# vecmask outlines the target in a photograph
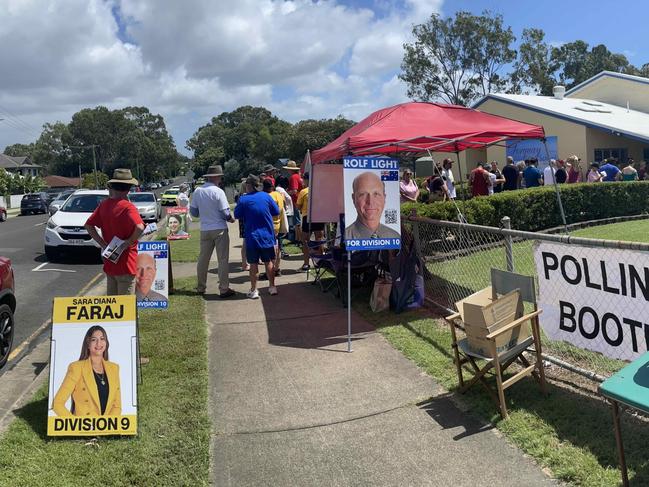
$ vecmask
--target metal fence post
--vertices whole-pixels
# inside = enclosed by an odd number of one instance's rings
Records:
[[[513,242],[513,239],[511,235],[506,235],[505,238],[505,246],[504,244],[505,251],[507,271],[510,272],[514,272]],[[501,224],[504,229],[511,230],[511,221],[509,217],[506,216],[501,219]]]
[[[419,222],[415,220],[411,220],[413,235],[415,250],[417,256],[423,265],[423,255],[421,251],[421,245],[419,231]],[[416,209],[413,209],[411,213],[411,217],[417,217]]]

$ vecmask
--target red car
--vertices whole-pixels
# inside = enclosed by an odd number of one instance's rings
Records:
[[[9,259],[4,257],[0,257],[0,368],[6,363],[11,351],[14,333],[14,313],[16,308],[16,304],[14,282],[14,272]]]
[[[0,206],[0,222],[3,222],[7,220],[7,215],[6,208],[2,206]]]

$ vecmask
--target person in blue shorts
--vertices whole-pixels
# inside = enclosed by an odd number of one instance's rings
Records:
[[[273,222],[273,217],[281,214],[278,205],[269,194],[260,190],[261,185],[260,180],[257,176],[251,175],[246,179],[246,194],[240,197],[234,211],[235,219],[243,219],[244,225],[246,252],[246,259],[250,266],[249,272],[251,288],[247,295],[251,299],[259,299],[259,293],[257,289],[258,273],[258,263],[260,259],[264,264],[269,281],[269,293],[272,297],[278,293],[275,283],[275,276],[273,263],[275,259],[275,245],[276,241]]]

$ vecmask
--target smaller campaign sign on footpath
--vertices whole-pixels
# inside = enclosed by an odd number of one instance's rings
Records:
[[[166,209],[166,217],[167,239],[172,240],[186,239],[190,238],[189,227],[189,215],[187,207],[173,207]]]
[[[568,342],[580,348],[595,351],[614,359],[633,360],[649,350],[649,325],[646,314],[649,297],[649,257],[645,252],[620,249],[605,249],[588,247],[545,242],[540,242],[535,245],[534,255],[539,285],[538,307],[543,311],[538,320],[549,339]]]
[[[167,308],[169,301],[169,242],[165,241],[138,242],[138,251],[136,275],[136,294],[137,306],[140,308]]]
[[[345,243],[349,250],[399,249],[401,245],[400,224],[399,161],[395,159],[372,157],[354,157],[350,156],[343,159],[343,174],[345,221]]]
[[[124,296],[102,296],[62,297],[54,299],[52,327],[47,428],[47,436],[137,435],[137,371],[138,351],[137,312],[135,295]]]

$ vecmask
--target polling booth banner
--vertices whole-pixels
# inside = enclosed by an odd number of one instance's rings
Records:
[[[190,239],[189,226],[189,216],[187,207],[172,207],[166,209],[166,216],[167,238],[169,240]]]
[[[169,281],[168,277],[169,271],[169,242],[165,241],[149,241],[138,243],[138,250],[136,276],[136,298],[138,308],[167,308],[169,302],[168,298],[169,294]]]
[[[545,141],[537,139],[510,139],[506,141],[506,156],[511,157],[517,162],[533,158],[537,158],[539,169],[543,169],[549,165],[549,159],[558,159],[558,151],[557,146],[558,140],[558,136],[546,136]]]
[[[614,359],[633,360],[649,350],[649,318],[647,314],[649,299],[649,256],[646,252],[618,249],[607,249],[543,242],[536,242],[534,250],[534,257],[539,283],[539,294],[538,305],[542,312],[539,323],[550,339],[568,342],[580,348],[595,351]]]
[[[345,240],[348,250],[399,249],[400,243],[399,160],[384,158],[350,157],[343,158],[343,174],[345,225]]]
[[[55,298],[53,308],[48,406],[47,435],[55,436],[137,435],[137,361],[138,354],[137,313],[135,295],[124,296],[96,296]]]

